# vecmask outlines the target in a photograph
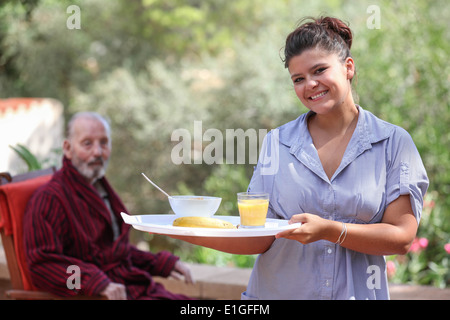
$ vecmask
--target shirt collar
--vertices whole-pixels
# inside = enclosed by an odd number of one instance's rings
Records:
[[[353,135],[357,134],[357,143],[362,147],[368,148],[370,145],[385,139],[389,137],[393,129],[393,126],[386,122],[377,118],[370,112],[357,105],[359,112],[358,122]],[[307,124],[307,120],[313,113],[311,110],[296,119],[278,128],[279,132],[279,142],[292,149],[297,150],[301,149],[306,144],[312,143],[312,139],[309,132]]]
[[[279,139],[280,143],[290,148],[290,153],[293,155],[306,166],[327,181],[329,181],[324,172],[307,126],[307,118],[313,114],[311,111],[302,115],[296,119],[278,128],[279,132]],[[359,113],[357,125],[339,167],[336,171],[332,179],[350,163],[366,150],[371,149],[373,144],[389,137],[394,127],[388,123],[377,118],[373,114],[359,106],[358,105]]]

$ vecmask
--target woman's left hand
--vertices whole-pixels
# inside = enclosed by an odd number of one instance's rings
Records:
[[[298,241],[304,244],[311,243],[323,239],[330,238],[332,237],[331,233],[334,233],[334,221],[324,219],[316,215],[307,213],[301,213],[303,214],[298,214],[291,217],[289,224],[302,222],[301,226],[295,229],[286,230],[281,232],[276,235],[276,238],[284,238]],[[337,234],[336,238],[339,236]]]
[[[345,242],[340,244],[342,247],[359,252],[372,255],[383,255],[406,254],[417,232],[418,225],[417,220],[412,209],[409,195],[402,195],[387,206],[382,219],[381,223],[346,223],[346,233]],[[322,239],[336,243],[344,229],[342,222],[324,219],[316,215],[307,213],[293,215],[289,223],[302,222],[301,226],[295,229],[290,230],[286,230],[277,234],[275,238],[285,238],[299,241],[304,244],[307,244]]]

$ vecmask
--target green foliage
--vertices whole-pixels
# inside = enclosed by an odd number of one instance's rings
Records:
[[[237,255],[226,253],[211,249],[199,246],[193,247],[193,251],[186,255],[186,251],[177,252],[177,255],[185,261],[194,263],[209,264],[219,266],[223,266],[245,268],[252,268],[256,259],[257,255]]]
[[[450,221],[442,204],[438,202],[439,196],[437,192],[429,192],[425,198],[425,202],[421,224],[418,234],[411,247],[410,252],[404,256],[393,256],[387,257],[388,269],[388,274],[392,282],[397,283],[407,283],[428,285],[430,284],[437,287],[444,288],[450,286],[450,248],[446,250],[445,245],[450,246],[450,242],[448,230],[450,229]]]
[[[404,256],[388,257],[397,269],[391,281],[404,283],[429,284],[440,287],[450,286],[449,255],[444,249],[444,245],[450,242],[450,199],[448,195],[450,191],[450,135],[448,131],[450,123],[449,80],[450,68],[447,57],[450,50],[448,24],[444,22],[449,10],[447,5],[415,0],[403,5],[382,1],[380,7],[385,8],[392,5],[392,10],[383,10],[383,27],[379,30],[368,30],[364,35],[367,40],[367,46],[357,48],[353,53],[357,60],[359,79],[357,87],[361,105],[369,109],[386,121],[402,126],[410,133],[422,157],[430,180],[430,186],[426,199],[426,204],[418,232],[417,238],[428,242],[428,246],[417,251],[411,252]],[[370,54],[363,54],[370,48]],[[433,203],[433,208],[429,208],[429,203]]]
[[[237,198],[237,192],[246,192],[249,181],[248,177],[252,175],[250,171],[249,173],[243,165],[220,165],[212,172],[203,185],[205,191],[209,194],[215,195],[222,197],[221,210],[217,214],[226,215],[238,215]]]
[[[55,161],[55,157],[49,156],[41,160],[36,157],[27,147],[21,144],[17,144],[16,146],[8,146],[13,150],[14,150],[19,157],[24,161],[27,166],[27,170],[30,171],[39,170],[43,168],[52,167],[57,167],[59,159]],[[51,153],[55,155],[62,155],[62,148],[56,148],[51,150]]]
[[[29,171],[39,170],[42,169],[42,166],[38,159],[23,145],[19,144],[15,145],[17,146],[10,146],[10,148],[14,150],[21,159],[24,160],[27,165]]]
[[[409,253],[401,265],[401,257],[394,257],[397,264],[397,280],[448,287],[448,256],[442,245],[449,242],[450,226],[450,160],[449,45],[448,19],[450,8],[445,0],[373,1],[322,0],[318,1],[286,0],[216,0],[212,1],[190,0],[117,0],[29,0],[22,3],[10,0],[0,6],[0,90],[2,97],[15,96],[53,97],[62,100],[66,117],[79,110],[95,110],[111,118],[113,133],[113,152],[109,172],[111,181],[121,195],[130,212],[137,214],[169,212],[170,208],[166,198],[142,178],[139,172],[144,172],[170,193],[218,194],[224,199],[218,214],[237,214],[235,198],[237,192],[246,190],[254,164],[189,164],[175,165],[171,160],[171,151],[176,142],[170,140],[174,129],[185,128],[193,134],[193,121],[202,121],[203,131],[213,127],[224,133],[226,129],[272,129],[295,118],[306,110],[297,99],[280,57],[286,36],[301,17],[328,14],[348,21],[354,33],[352,53],[356,63],[358,78],[354,86],[360,105],[385,120],[403,127],[411,134],[421,155],[431,181],[429,193],[435,203],[432,213],[423,215],[418,237],[429,239],[428,247],[417,254]],[[152,236],[148,240],[153,250],[167,248],[197,261],[225,264],[237,258],[232,264],[251,266],[254,257],[224,255],[163,237]],[[66,29],[66,8],[73,3],[81,8],[81,30]],[[367,28],[368,5],[379,5],[381,24],[379,29]],[[210,143],[203,140],[203,149]]]

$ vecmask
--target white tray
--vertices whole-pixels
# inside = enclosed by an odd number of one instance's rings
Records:
[[[266,223],[264,228],[243,229],[245,228],[233,229],[204,228],[176,227],[172,225],[174,219],[176,219],[176,215],[170,214],[129,215],[122,212],[121,214],[124,222],[131,225],[138,230],[152,233],[168,235],[190,236],[211,237],[249,237],[272,236],[286,229],[291,229],[299,227],[302,223],[288,224],[288,220],[274,219],[266,219]],[[240,223],[240,218],[237,216],[213,216],[215,217],[230,222],[236,226]]]

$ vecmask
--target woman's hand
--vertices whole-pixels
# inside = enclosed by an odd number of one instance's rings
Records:
[[[287,230],[281,232],[276,235],[276,238],[284,238],[298,241],[304,244],[312,243],[313,242],[324,239],[332,241],[335,235],[336,241],[339,236],[339,223],[330,220],[324,219],[316,215],[307,213],[303,213],[301,214],[297,214],[291,217],[289,224],[298,223],[302,223],[301,226],[295,229]]]
[[[366,224],[346,223],[347,235],[344,242],[340,243],[342,247],[367,254],[380,255],[406,254],[417,232],[418,224],[412,209],[409,195],[402,195],[387,206],[381,222]],[[285,238],[300,241],[303,245],[323,239],[335,243],[338,239],[342,231],[342,222],[327,220],[315,215],[307,213],[293,215],[289,223],[301,222],[303,224],[298,228],[277,233],[276,238]]]

